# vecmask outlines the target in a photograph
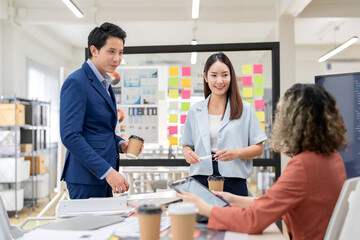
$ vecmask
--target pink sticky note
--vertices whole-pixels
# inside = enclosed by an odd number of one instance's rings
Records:
[[[263,72],[263,65],[261,64],[254,64],[253,69],[254,74],[262,74]]]
[[[181,119],[180,123],[183,124],[185,123],[187,115],[181,115]]]
[[[252,84],[252,76],[243,76],[242,78],[242,82],[243,86],[251,86]]]
[[[169,135],[174,135],[178,133],[178,127],[176,126],[169,126]]]
[[[182,76],[191,76],[191,67],[182,67]]]
[[[255,106],[255,110],[265,109],[265,107],[264,100],[255,100],[254,102]]]
[[[181,90],[181,98],[184,99],[190,99],[191,91],[189,90]]]

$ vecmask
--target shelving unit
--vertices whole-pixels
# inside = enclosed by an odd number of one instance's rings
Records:
[[[15,217],[18,217],[18,211],[25,207],[30,206],[35,207],[39,198],[50,196],[50,183],[45,191],[40,185],[39,182],[46,186],[50,181],[51,178],[49,168],[49,164],[46,165],[46,158],[51,157],[50,138],[50,102],[47,102],[14,97],[4,97],[2,96],[0,100],[0,196],[2,196],[7,211],[15,213]]]

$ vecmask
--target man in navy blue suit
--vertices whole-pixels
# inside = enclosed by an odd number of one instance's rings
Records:
[[[61,89],[60,104],[60,133],[62,142],[67,149],[64,167],[61,179],[66,181],[71,199],[84,199],[92,197],[111,197],[113,193],[121,193],[128,190],[129,184],[122,174],[118,172],[119,166],[119,152],[126,153],[128,142],[115,134],[115,129],[117,121],[117,111],[115,97],[111,84],[111,78],[107,73],[113,73],[122,61],[124,45],[126,34],[119,26],[109,23],[105,23],[93,29],[88,36],[89,59],[83,63],[82,67],[71,74],[65,81]]]

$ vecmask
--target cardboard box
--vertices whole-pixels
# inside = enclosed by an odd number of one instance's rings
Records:
[[[34,157],[35,165],[35,173],[33,173],[33,164],[32,157],[25,157],[25,160],[30,161],[30,174],[33,175],[41,174],[45,173],[49,171],[49,166],[46,166],[45,157],[46,156],[36,156]]]
[[[31,144],[21,144],[20,147],[21,148],[21,152],[32,152],[33,150],[33,145]]]
[[[4,126],[17,125],[24,125],[25,123],[25,105],[21,104],[16,104],[16,123],[15,120],[15,104],[14,104],[8,103],[10,104],[0,104],[0,125]]]
[[[9,183],[20,182],[25,180],[29,178],[30,170],[30,163],[25,161],[23,157],[19,157],[15,160],[14,156],[13,158],[0,158],[0,183]],[[16,173],[16,180],[15,177],[15,171]],[[16,164],[16,169],[15,166],[15,162]]]

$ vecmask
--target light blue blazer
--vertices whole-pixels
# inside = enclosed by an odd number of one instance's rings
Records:
[[[243,111],[242,115],[239,119],[229,120],[230,114],[230,103],[228,101],[224,117],[221,124],[218,132],[217,141],[219,150],[226,149],[236,149],[243,148],[260,143],[267,139],[267,138],[258,120],[253,107],[247,102],[243,102]],[[209,122],[208,105],[210,97],[209,95],[208,98],[193,105],[189,110],[185,124],[184,131],[180,142],[182,146],[188,146],[192,148],[199,157],[206,156],[211,154],[210,130]],[[251,175],[252,167],[252,159],[235,159],[227,162],[218,162],[219,171],[222,176],[227,177],[247,178]],[[190,165],[190,175],[213,175],[212,162],[209,160],[204,160],[199,163]]]

